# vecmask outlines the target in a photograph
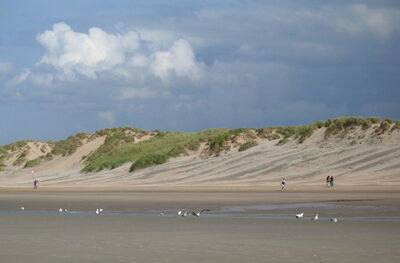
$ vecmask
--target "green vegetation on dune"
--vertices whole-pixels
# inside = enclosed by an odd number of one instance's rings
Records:
[[[24,168],[32,167],[40,164],[42,160],[42,158],[40,157],[32,160],[27,161],[24,166]]]
[[[26,161],[26,156],[27,156],[29,152],[28,150],[25,150],[23,151],[19,154],[17,158],[13,163],[14,166],[18,166],[24,164]]]
[[[275,127],[276,133],[280,134],[283,138],[277,143],[280,145],[284,144],[291,138],[297,139],[299,143],[303,143],[306,139],[312,135],[315,130],[322,127],[323,123],[319,121],[310,125],[297,126],[277,127]]]
[[[159,132],[150,139],[135,143],[133,142],[115,144],[114,139],[120,135],[108,135],[104,144],[98,148],[98,150],[87,158],[87,164],[82,170],[86,172],[97,171],[105,169],[112,169],[128,162],[134,162],[130,170],[136,170],[142,167],[146,167],[167,161],[170,157],[175,157],[186,154],[188,150],[196,151],[202,142],[217,142],[221,136],[225,138],[224,134],[229,133],[229,129],[212,129],[196,133],[170,132]]]
[[[67,138],[67,139],[54,142],[49,141],[49,143],[54,145],[54,146],[51,152],[54,155],[60,155],[65,156],[73,154],[77,149],[79,147],[82,145],[82,140],[86,139],[91,135],[84,133],[79,133],[75,135]]]
[[[0,146],[0,167],[3,166],[4,166],[3,161],[7,158],[8,154],[6,149],[2,146]]]
[[[159,164],[163,164],[163,163],[167,162],[167,161],[169,157],[167,154],[157,153],[148,153],[148,154],[140,156],[131,166],[130,168],[130,172],[148,167]]]
[[[235,137],[240,135],[247,136],[258,136],[270,140],[280,139],[279,144],[284,144],[291,138],[301,143],[313,134],[315,130],[326,127],[325,135],[328,136],[336,134],[340,131],[360,126],[364,129],[371,127],[374,124],[379,124],[384,122],[376,118],[366,118],[347,117],[323,121],[318,121],[310,125],[278,127],[268,127],[257,129],[252,128],[226,129],[212,129],[194,133],[151,131],[145,131],[135,128],[126,127],[124,128],[106,129],[96,132],[97,135],[107,135],[105,143],[101,146],[92,154],[86,158],[86,166],[82,169],[85,172],[99,171],[105,169],[113,169],[118,167],[125,163],[132,163],[130,171],[134,171],[143,168],[167,162],[169,158],[186,155],[188,151],[196,151],[202,142],[207,143],[208,149],[210,155],[218,155],[222,152],[230,148],[228,142],[233,141]],[[241,152],[257,145],[253,138],[249,141],[240,145],[239,149]],[[132,133],[149,135],[153,136],[147,140],[135,142]]]
[[[243,144],[241,144],[238,151],[240,152],[243,151],[247,150],[253,147],[258,145],[257,142],[253,141],[248,141],[250,142],[247,142]]]
[[[3,146],[1,147],[5,150],[14,151],[25,146],[30,141],[28,140],[20,140],[22,141],[17,141]]]
[[[110,135],[114,134],[118,132],[122,132],[126,133],[130,132],[131,133],[136,133],[147,134],[151,131],[144,130],[134,127],[120,127],[118,128],[106,128],[98,131],[97,130],[95,134],[99,136],[103,136]]]
[[[26,168],[33,167],[38,165],[44,160],[51,160],[53,158],[53,154],[51,152],[45,155],[40,156],[37,158],[30,160],[25,163],[24,168]]]
[[[88,172],[99,171],[105,169],[114,169],[126,163],[132,163],[130,171],[136,170],[167,162],[171,158],[186,155],[193,151],[197,151],[202,143],[206,144],[204,155],[217,156],[222,152],[230,150],[232,146],[239,146],[239,151],[244,151],[257,145],[257,139],[279,140],[278,145],[284,144],[290,140],[301,144],[317,130],[323,128],[325,132],[325,138],[332,136],[337,136],[341,137],[345,134],[351,132],[355,129],[366,130],[371,128],[372,136],[377,136],[400,129],[400,122],[390,119],[346,117],[319,121],[309,125],[276,127],[227,129],[210,129],[195,133],[152,131],[143,130],[132,127],[113,128],[100,130],[93,134],[79,133],[64,140],[54,142],[50,141],[51,152],[35,159],[27,161],[26,157],[28,153],[24,147],[28,141],[20,141],[0,147],[0,169],[5,166],[4,161],[12,154],[18,154],[14,165],[26,165],[23,167],[30,167],[38,165],[44,160],[50,160],[56,155],[68,156],[72,154],[85,143],[101,136],[105,136],[105,142],[94,152],[81,159],[85,161],[85,166],[81,171]],[[144,136],[149,136],[145,140],[141,140]],[[356,144],[355,139],[352,143]]]
[[[385,132],[390,128],[395,129],[399,127],[400,128],[397,124],[398,121],[394,121],[390,119],[382,120],[378,118],[374,117],[369,118],[351,117],[345,117],[329,120],[328,120],[323,124],[326,128],[325,136],[327,137],[344,131],[348,131],[358,127],[362,127],[362,130],[366,130],[370,128],[375,124],[377,131],[376,133],[381,133]]]
[[[0,146],[0,168],[5,166],[3,162],[4,162],[5,158],[6,160],[9,156],[9,151],[16,151],[21,149],[25,146],[26,146],[29,141],[28,140],[24,140],[22,141],[18,141],[2,146]],[[27,153],[26,151],[22,151],[14,163],[14,165],[18,165],[22,164],[25,160]]]

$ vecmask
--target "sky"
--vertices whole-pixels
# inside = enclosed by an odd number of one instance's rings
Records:
[[[43,140],[60,140],[79,132],[91,133],[102,128],[128,126],[146,129],[174,130],[193,132],[211,128],[230,128],[309,124],[315,121],[346,116],[355,116],[400,119],[400,4],[399,0],[365,1],[241,0],[166,1],[154,0],[141,1],[125,0],[34,0],[0,0],[0,145],[23,139]]]

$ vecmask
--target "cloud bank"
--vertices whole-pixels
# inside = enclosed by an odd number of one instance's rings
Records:
[[[177,39],[168,50],[150,50],[149,45],[153,44],[142,40],[139,32],[131,31],[121,34],[116,34],[108,33],[97,27],[93,27],[89,29],[87,34],[74,31],[70,26],[64,23],[58,23],[53,25],[52,30],[48,30],[38,35],[37,40],[43,46],[45,53],[37,65],[39,66],[44,64],[52,66],[59,73],[58,78],[63,80],[74,81],[81,77],[85,77],[91,79],[98,79],[101,75],[106,73],[118,77],[124,77],[128,79],[144,78],[138,75],[154,76],[159,78],[163,81],[167,81],[171,78],[176,77],[184,77],[192,80],[196,80],[200,79],[202,66],[201,62],[197,61],[192,47],[189,42],[183,39]]]

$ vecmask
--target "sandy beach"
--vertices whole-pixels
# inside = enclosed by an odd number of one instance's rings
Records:
[[[216,156],[205,155],[205,144],[195,152],[172,159],[165,163],[131,172],[129,162],[115,168],[92,172],[81,172],[85,165],[84,159],[104,143],[105,136],[86,142],[70,155],[57,156],[31,168],[11,165],[18,159],[18,151],[10,153],[0,177],[0,250],[1,262],[186,262],[397,262],[399,257],[400,207],[400,159],[399,130],[377,137],[374,129],[355,129],[348,133],[326,138],[323,127],[300,144],[294,140],[282,145],[276,140],[265,140],[245,151],[238,151],[237,147]],[[44,154],[40,149],[44,144],[30,142],[29,154]],[[334,176],[334,187],[326,187],[326,176]],[[287,184],[282,193],[280,182],[284,176]],[[207,209],[199,218],[190,213],[197,212]],[[188,212],[190,216],[180,217],[178,211]],[[33,189],[34,179],[39,180],[38,189]],[[303,219],[296,219],[294,215],[304,213]],[[317,215],[319,220],[310,220]]]
[[[346,191],[326,192],[208,192],[166,192],[61,191],[0,191],[0,254],[4,262],[172,262],[180,261],[191,262],[396,262],[399,256],[400,212],[400,194],[396,192],[350,192]],[[199,217],[178,217],[177,210],[197,211],[205,207],[212,210]],[[300,212],[305,214],[303,219],[295,219],[294,215]],[[314,221],[309,219],[319,212],[320,220]],[[95,215],[96,208],[104,208],[104,213]],[[337,217],[339,221],[335,224],[328,219]],[[58,213],[59,208],[66,209],[70,212]],[[158,216],[162,210],[166,216]],[[20,211],[22,205],[26,210]]]

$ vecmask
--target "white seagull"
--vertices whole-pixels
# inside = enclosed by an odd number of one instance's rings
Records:
[[[314,220],[318,220],[318,213],[311,219]]]
[[[330,220],[331,222],[335,222],[335,223],[339,220],[336,218],[331,218]]]
[[[302,218],[303,218],[304,213],[299,213],[301,214],[296,214],[296,218],[299,218],[297,219]]]
[[[96,212],[94,213],[99,214],[99,209],[96,209]]]
[[[63,209],[61,208],[60,207],[58,211],[60,212],[63,212]]]
[[[185,217],[189,215],[189,212],[185,211],[180,211],[182,210],[178,211],[178,213],[176,213],[180,216]]]
[[[205,211],[212,211],[209,209],[203,209],[199,212],[191,212],[192,215],[198,217]]]
[[[164,216],[164,213],[162,212],[160,212],[160,216]]]
[[[23,212],[25,208],[22,206],[21,205],[21,209]]]

